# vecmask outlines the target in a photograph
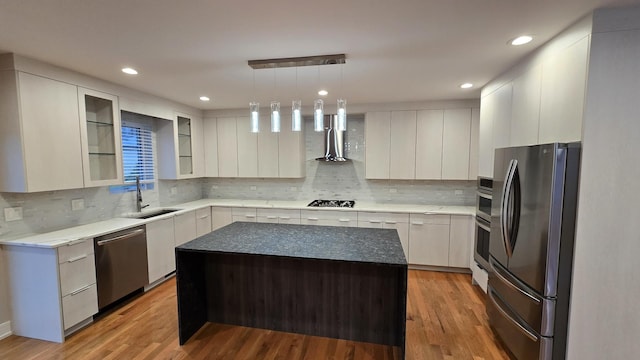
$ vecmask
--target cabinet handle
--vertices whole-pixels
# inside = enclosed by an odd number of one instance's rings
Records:
[[[291,219],[290,218],[290,216],[281,216],[280,219],[287,220]]]
[[[255,218],[255,215],[246,214],[245,217],[248,218]]]
[[[87,237],[86,237],[84,238],[78,239],[71,241],[66,244],[68,246],[72,246],[86,241],[92,239]]]
[[[339,222],[348,222],[351,220],[349,219],[339,219]]]
[[[376,223],[374,224],[381,223],[381,220],[369,220],[370,223]]]
[[[272,216],[267,216],[267,219],[277,219],[277,216],[274,216],[270,215]]]
[[[306,219],[313,221],[317,221],[320,219],[316,217],[309,217]]]
[[[85,286],[70,293],[71,296],[74,296],[89,289],[93,284],[91,284],[86,286]]]
[[[413,225],[424,225],[424,223],[422,222],[415,221],[410,223]]]
[[[204,215],[200,217],[198,218],[200,219],[205,219],[209,217],[209,215]]]
[[[386,224],[397,224],[397,222],[395,221],[385,221]]]
[[[83,255],[68,259],[67,261],[68,263],[72,263],[85,258],[87,257],[87,254],[85,254]]]

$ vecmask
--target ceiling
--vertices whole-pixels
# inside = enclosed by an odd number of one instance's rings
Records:
[[[275,99],[287,104],[297,97],[309,106],[321,86],[329,91],[326,102],[334,103],[337,97],[344,97],[351,104],[478,98],[482,86],[528,53],[595,8],[640,2],[640,0],[446,0],[325,0],[321,2],[304,0],[191,0],[187,1],[165,0],[0,0],[0,51],[17,53],[205,110],[243,108],[254,98],[264,105]],[[346,53],[346,64],[308,67],[252,70],[247,64],[248,60],[333,54]],[[507,40],[526,33],[536,36],[532,43],[518,47],[507,45]],[[126,66],[137,68],[139,75],[130,77],[119,70]],[[465,82],[475,83],[475,88],[463,90],[458,86]],[[197,99],[203,94],[212,100],[205,103]]]

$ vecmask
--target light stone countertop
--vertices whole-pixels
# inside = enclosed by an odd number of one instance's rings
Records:
[[[157,208],[144,209],[142,213],[151,212],[161,209],[176,209],[177,211],[147,219],[126,218],[135,213],[122,214],[122,217],[118,217],[107,220],[40,234],[25,234],[0,238],[0,245],[54,248],[79,241],[138,226],[154,221],[171,217],[202,208],[212,206],[293,209],[336,211],[387,212],[398,213],[442,214],[475,216],[475,208],[471,206],[450,206],[407,204],[388,204],[356,201],[354,208],[311,208],[306,205],[313,200],[296,200],[292,201],[276,200],[271,201],[265,200],[227,199],[202,199],[191,202]]]

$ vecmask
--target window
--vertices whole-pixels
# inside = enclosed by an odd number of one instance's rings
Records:
[[[113,193],[135,191],[136,176],[140,177],[141,188],[148,190],[153,189],[155,177],[153,150],[153,136],[152,121],[148,120],[141,116],[132,113],[122,112],[122,144],[123,166],[123,175],[125,185],[113,186],[109,189]]]

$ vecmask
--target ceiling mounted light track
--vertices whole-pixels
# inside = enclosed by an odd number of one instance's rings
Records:
[[[301,57],[284,58],[257,60],[249,60],[248,65],[254,69],[276,68],[308,66],[329,65],[342,64],[346,63],[346,54],[333,54],[331,55],[325,55]]]

